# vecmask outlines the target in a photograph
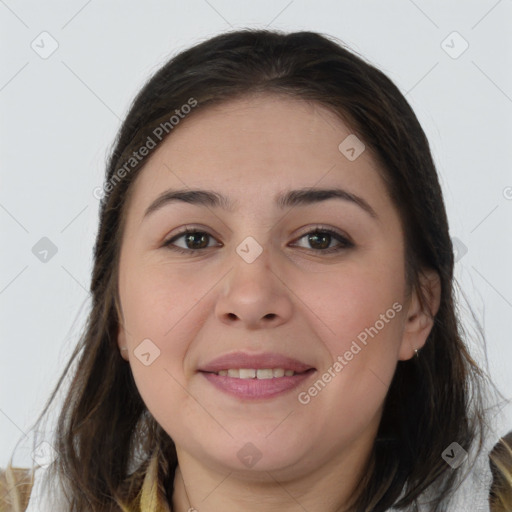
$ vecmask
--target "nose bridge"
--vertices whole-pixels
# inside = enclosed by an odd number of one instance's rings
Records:
[[[276,279],[272,263],[272,252],[269,246],[269,240],[267,239],[261,243],[256,240],[256,238],[251,235],[244,238],[236,247],[231,262],[233,267],[227,279],[227,293],[262,294],[268,294],[275,285],[274,280]],[[263,238],[259,236],[260,241]]]
[[[282,283],[279,277],[278,255],[273,253],[269,236],[259,237],[264,239],[261,244],[254,236],[248,235],[236,247],[230,263],[232,267],[223,283],[223,287],[216,304],[216,314],[222,321],[233,320],[238,320],[253,327],[261,322],[271,322],[278,324],[286,320],[291,313],[292,306],[287,289]]]

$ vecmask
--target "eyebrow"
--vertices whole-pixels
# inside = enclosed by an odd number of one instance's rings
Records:
[[[282,192],[276,196],[275,203],[281,209],[298,206],[314,204],[331,199],[337,199],[350,202],[357,205],[373,218],[378,220],[378,216],[373,208],[362,198],[348,191],[338,188],[305,188]],[[234,211],[234,202],[227,197],[217,192],[211,190],[195,189],[170,189],[158,196],[145,211],[143,219],[164,206],[176,202],[183,202],[196,205],[217,208],[221,208],[230,212]]]

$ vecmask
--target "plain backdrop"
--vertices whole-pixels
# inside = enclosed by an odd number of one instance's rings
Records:
[[[456,276],[485,331],[486,346],[474,345],[474,355],[483,365],[487,354],[491,377],[507,399],[512,396],[512,233],[512,65],[512,0],[451,1],[397,0],[386,1],[284,0],[241,1],[225,0],[110,1],[82,0],[55,2],[0,0],[1,64],[0,68],[1,146],[0,223],[2,236],[0,286],[0,466],[5,466],[18,439],[30,439],[29,429],[56,382],[81,331],[89,305],[88,293],[99,204],[92,191],[102,184],[106,156],[132,98],[149,76],[176,52],[216,34],[242,27],[276,28],[288,31],[311,30],[338,37],[386,73],[398,86],[412,106],[429,138],[443,188],[452,236],[457,249]],[[507,405],[499,416],[498,435],[512,430],[512,408]],[[464,320],[472,320],[464,300],[460,306]],[[31,463],[28,451],[22,451],[18,463]],[[41,250],[49,251],[42,262]]]

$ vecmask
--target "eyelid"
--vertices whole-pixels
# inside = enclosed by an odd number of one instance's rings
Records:
[[[325,225],[319,224],[315,224],[304,227],[304,230],[294,239],[296,240],[310,233],[315,232],[326,232],[344,239],[349,243],[354,244],[354,243],[350,236],[343,231],[336,228]]]
[[[216,231],[211,228],[205,226],[200,224],[186,224],[180,228],[166,239],[163,243],[163,245],[180,236],[190,233],[198,232],[205,233],[215,238],[219,238],[220,236]]]

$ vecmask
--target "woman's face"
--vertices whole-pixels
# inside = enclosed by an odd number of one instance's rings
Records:
[[[150,412],[176,443],[179,456],[222,471],[274,471],[283,476],[304,473],[367,454],[378,428],[384,400],[399,359],[410,359],[429,333],[414,331],[404,277],[404,240],[399,217],[387,194],[369,150],[360,145],[346,125],[324,107],[300,100],[270,95],[259,95],[196,111],[156,148],[135,183],[127,215],[120,260],[119,289],[123,319],[117,340],[132,369],[138,389]],[[188,200],[158,200],[163,194],[179,190],[189,193]],[[306,192],[337,189],[339,194],[300,194]],[[199,231],[194,235],[182,236],[184,229]],[[208,194],[189,194],[199,188]]]

